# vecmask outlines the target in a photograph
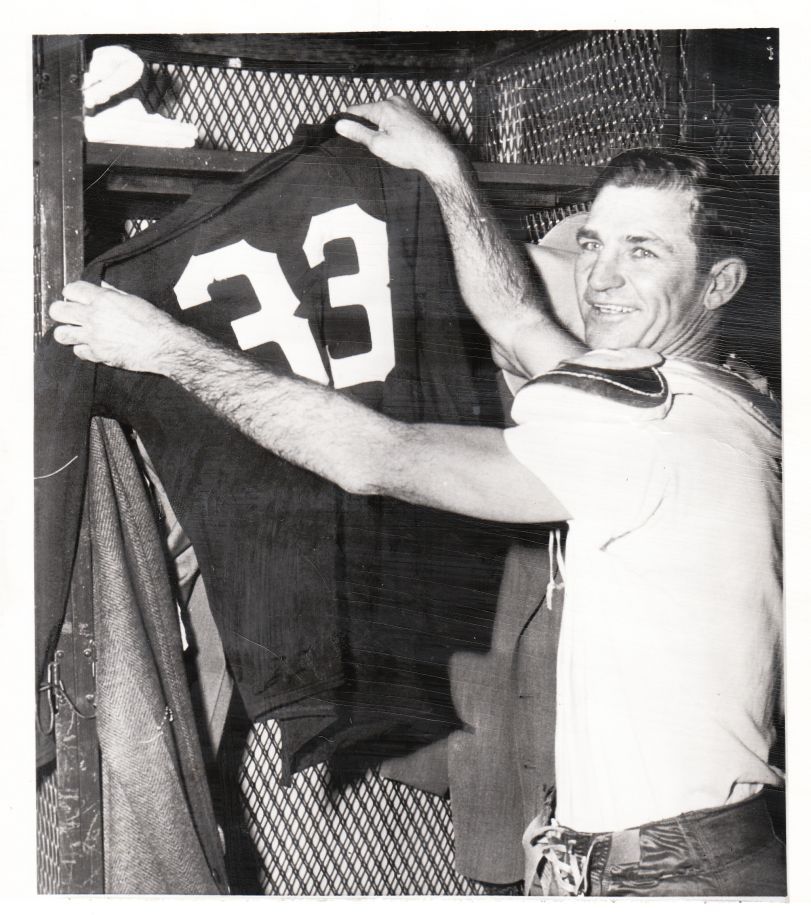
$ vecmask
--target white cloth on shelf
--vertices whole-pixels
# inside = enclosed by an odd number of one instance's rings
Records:
[[[136,99],[127,99],[120,104],[92,116],[86,116],[84,120],[85,137],[90,142],[156,147],[186,148],[193,147],[197,141],[198,131],[197,126],[182,121],[147,112],[141,102]]]
[[[84,107],[92,108],[105,103],[116,94],[135,84],[141,77],[145,64],[138,55],[123,46],[114,45],[97,48],[93,52],[83,82]]]

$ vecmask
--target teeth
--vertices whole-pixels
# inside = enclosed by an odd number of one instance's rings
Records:
[[[602,313],[613,314],[626,314],[631,313],[634,309],[625,307],[605,304],[594,304],[593,307],[598,311]]]

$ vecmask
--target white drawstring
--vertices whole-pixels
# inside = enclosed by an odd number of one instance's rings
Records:
[[[585,855],[578,855],[574,849],[575,843],[573,839],[565,840],[565,832],[553,817],[547,826],[539,826],[540,816],[530,824],[523,837],[525,853],[525,878],[524,895],[531,895],[533,887],[539,887],[543,896],[568,896],[587,895],[589,890],[589,868],[597,837],[593,838]]]
[[[549,565],[549,580],[546,591],[546,600],[547,608],[551,610],[554,593],[558,589],[563,591],[565,584],[565,564],[563,554],[560,528],[555,528],[550,534],[548,541]],[[556,578],[559,572],[561,580],[558,584]]]

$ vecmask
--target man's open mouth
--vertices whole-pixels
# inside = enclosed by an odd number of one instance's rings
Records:
[[[591,303],[591,307],[601,315],[622,315],[632,313],[636,309],[629,307],[606,303]]]

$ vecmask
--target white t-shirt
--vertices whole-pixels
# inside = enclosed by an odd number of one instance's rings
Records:
[[[517,394],[512,413],[517,426],[504,432],[509,449],[550,488],[571,514],[566,557],[566,590],[558,662],[558,706],[556,740],[557,818],[562,825],[584,832],[617,831],[679,814],[740,801],[766,784],[781,784],[781,773],[766,763],[773,740],[772,715],[782,644],[780,431],[747,405],[760,395],[722,370],[680,360],[668,360],[661,368],[671,395],[656,407],[642,407],[547,381],[530,382]]]

